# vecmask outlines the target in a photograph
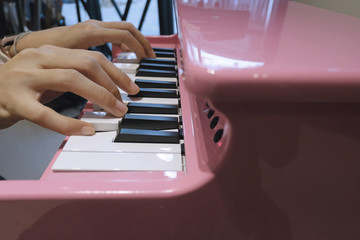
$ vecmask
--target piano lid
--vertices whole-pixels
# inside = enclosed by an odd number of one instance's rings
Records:
[[[184,64],[185,84],[189,91],[210,98],[217,98],[217,101],[331,101],[360,101],[360,19],[294,2],[283,0],[198,1],[191,0],[177,0],[177,7],[180,41],[182,45]]]

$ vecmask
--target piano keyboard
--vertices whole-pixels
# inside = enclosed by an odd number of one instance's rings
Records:
[[[176,65],[176,61],[175,58],[176,58],[174,49],[166,48],[153,48],[156,55],[156,59],[141,59],[142,63],[158,63],[171,64]],[[116,60],[115,58],[115,63],[117,63],[134,64],[139,63],[139,60],[135,54],[136,53],[130,52],[122,52],[118,54]]]
[[[140,92],[135,95],[129,95],[120,89],[123,102],[128,106],[128,113],[122,118],[117,118],[107,113],[94,103],[94,111],[84,111],[81,119],[90,123],[95,127],[96,132],[95,136],[71,136],[68,140],[52,167],[53,171],[183,171],[185,167],[184,144],[182,130],[181,109],[175,53],[174,49],[154,49],[157,59],[144,59],[138,63],[122,61],[122,63],[113,63],[124,71],[140,88]]]

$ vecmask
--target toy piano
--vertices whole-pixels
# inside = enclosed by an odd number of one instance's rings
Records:
[[[360,19],[285,0],[200,1],[176,0],[178,35],[148,37],[157,55],[156,59],[135,59],[113,47],[114,63],[140,86],[141,92],[137,95],[121,94],[130,111],[123,118],[114,119],[94,104],[87,104],[81,119],[93,123],[98,132],[92,137],[71,136],[67,138],[39,180],[5,181],[0,182],[0,197],[1,221],[13,221],[15,229],[21,232],[19,239],[251,239],[359,239],[360,199],[359,185],[360,150]]]

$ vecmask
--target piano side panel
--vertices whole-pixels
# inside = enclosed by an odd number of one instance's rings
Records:
[[[236,104],[242,110],[240,114],[226,112],[234,121],[229,123],[238,134],[231,136],[231,141],[236,141],[231,152],[235,154],[225,156],[232,164],[226,164],[216,170],[216,177],[203,186],[198,186],[196,190],[179,195],[165,198],[134,198],[57,200],[1,202],[3,226],[10,226],[4,233],[10,233],[15,230],[8,223],[22,223],[21,239],[33,239],[44,235],[57,236],[52,239],[97,239],[105,237],[109,239],[126,238],[142,239],[150,235],[158,239],[282,239],[286,240],[321,239],[358,239],[360,235],[357,223],[360,216],[358,183],[360,179],[358,172],[360,153],[359,104]],[[28,214],[19,221],[14,214],[20,212]],[[213,107],[219,107],[215,102]]]
[[[222,165],[216,172],[216,178],[224,194],[232,193],[229,205],[241,203],[238,207],[245,207],[248,201],[257,206],[262,211],[248,210],[258,218],[264,217],[270,221],[262,222],[254,222],[261,230],[268,229],[273,234],[290,234],[285,238],[269,238],[273,239],[357,239],[360,235],[357,225],[360,214],[358,185],[360,178],[358,173],[360,153],[359,103],[244,103],[236,102],[226,107],[237,107],[239,111],[235,113],[230,110],[223,112],[230,120],[231,129],[235,132],[231,136],[231,145]],[[214,106],[220,109],[226,109],[221,103],[213,102]],[[280,229],[281,223],[285,224]]]
[[[198,114],[194,129],[199,148],[198,155],[215,174],[215,180],[221,191],[223,200],[231,210],[227,217],[244,232],[257,239],[358,239],[360,235],[357,225],[360,216],[358,183],[360,179],[358,172],[360,155],[359,102],[359,90],[360,68],[358,56],[359,19],[291,2],[282,6],[286,1],[255,1],[277,3],[281,12],[275,14],[273,31],[258,32],[264,25],[251,25],[246,21],[247,34],[227,32],[236,29],[237,25],[227,20],[226,11],[219,6],[217,19],[224,21],[221,29],[212,28],[209,20],[201,15],[211,11],[212,6],[179,0],[177,5],[180,17],[186,77],[185,84],[192,97],[192,102],[200,105],[194,111]],[[204,105],[205,100],[224,119],[224,143],[218,150],[211,145],[211,132],[204,112],[208,111]],[[241,223],[245,218],[248,224],[246,229]],[[236,35],[236,40],[226,37]],[[245,12],[239,12],[245,18]]]

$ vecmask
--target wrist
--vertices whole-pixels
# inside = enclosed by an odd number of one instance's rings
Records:
[[[30,33],[32,32],[30,31],[26,32],[25,32],[18,35],[10,36],[6,36],[1,40],[0,45],[1,51],[9,58],[11,58],[15,56],[21,49],[17,49],[17,44],[20,40],[21,39]]]
[[[30,31],[26,31],[28,32],[24,32],[16,36],[12,45],[9,49],[9,53],[11,57],[13,57],[21,51],[23,49],[16,47],[18,46],[18,42],[23,38],[32,32]]]

